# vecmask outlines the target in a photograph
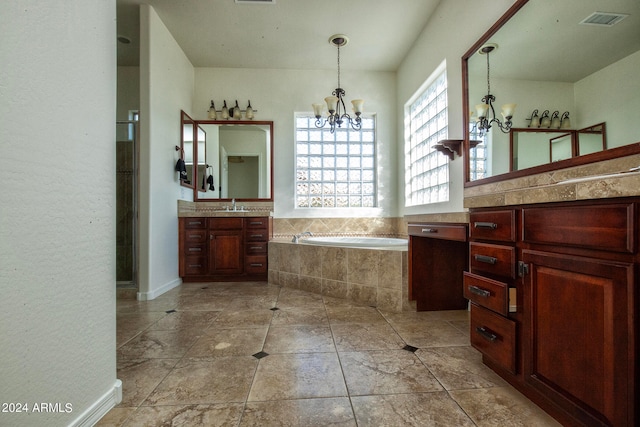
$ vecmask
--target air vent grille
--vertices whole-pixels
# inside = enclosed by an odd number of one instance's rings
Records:
[[[625,14],[616,13],[598,12],[594,12],[589,16],[579,23],[586,25],[591,25],[604,26],[609,27],[614,25],[621,21],[629,15]]]
[[[276,0],[235,0],[235,3],[238,4],[275,4],[276,2]]]

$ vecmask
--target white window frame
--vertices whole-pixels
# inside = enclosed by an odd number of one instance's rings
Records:
[[[445,202],[449,201],[450,176],[449,171],[449,158],[432,148],[438,141],[448,138],[448,111],[446,61],[443,61],[405,105],[405,207]],[[437,83],[443,77],[445,84],[443,91],[437,91]]]

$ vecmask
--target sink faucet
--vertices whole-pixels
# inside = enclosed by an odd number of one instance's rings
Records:
[[[237,210],[236,203],[236,201],[234,197],[232,200],[232,210],[235,211]]]
[[[292,240],[293,243],[298,243],[298,242],[300,238],[301,237],[305,235],[312,236],[314,235],[309,231],[305,231],[305,232],[295,235],[294,236]]]

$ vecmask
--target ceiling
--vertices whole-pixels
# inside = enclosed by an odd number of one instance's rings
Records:
[[[631,54],[640,50],[640,0],[576,0],[572,1],[542,0],[531,0],[493,36],[487,42],[498,44],[498,48],[490,54],[491,76],[514,79],[538,81],[575,82]],[[593,12],[623,13],[629,15],[617,24],[609,27],[579,24]],[[477,54],[469,62],[469,73],[475,75],[486,75],[486,56]]]
[[[375,8],[370,0],[275,0],[275,4],[237,4],[232,0],[117,0],[117,33],[132,40],[130,44],[118,43],[118,66],[133,66],[139,64],[139,5],[143,3],[151,5],[187,56],[194,67],[306,69],[336,69],[336,48],[329,44],[328,39],[333,34],[346,34],[350,39],[349,44],[341,49],[341,69],[377,71],[395,71],[425,26],[440,0],[397,0],[375,3]]]

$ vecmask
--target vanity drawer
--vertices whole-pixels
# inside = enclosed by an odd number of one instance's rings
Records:
[[[185,244],[184,248],[184,252],[186,256],[193,255],[206,255],[207,251],[207,243],[203,242],[204,243],[189,243]]]
[[[489,240],[511,242],[515,242],[517,237],[516,228],[516,214],[515,210],[499,210],[501,211],[475,212],[470,213],[470,235],[471,239]]]
[[[467,240],[467,229],[465,225],[453,225],[431,224],[408,224],[408,233],[410,236],[414,236],[434,238],[449,240],[461,241],[463,242]]]
[[[626,204],[544,208],[523,208],[523,241],[530,243],[552,244],[562,246],[572,246],[600,250],[619,252],[633,253],[635,249],[634,233],[634,206],[630,204]]]
[[[245,271],[250,274],[253,273],[266,273],[268,265],[266,256],[245,256]]]
[[[267,247],[268,243],[266,242],[250,242],[245,245],[245,253],[248,255],[262,254],[266,254],[267,252]]]
[[[207,262],[207,256],[186,256],[184,264],[185,274],[188,275],[205,275],[208,273]]]
[[[470,327],[470,341],[472,346],[477,349],[490,359],[512,373],[516,374],[516,326],[515,322],[477,305],[473,303],[471,304]]]
[[[207,224],[206,222],[206,218],[184,218],[183,220],[185,229],[202,229],[206,228]]]
[[[208,226],[210,229],[223,230],[243,230],[243,218],[239,217],[219,217],[217,218],[209,218]]]
[[[261,228],[268,229],[268,218],[262,217],[256,217],[252,218],[247,218],[245,219],[246,227],[249,229],[257,228]]]
[[[246,242],[268,242],[268,233],[267,229],[245,229],[245,238]]]
[[[471,272],[482,272],[504,277],[512,278],[516,278],[516,249],[513,247],[483,243],[472,242],[469,244],[470,266]]]
[[[199,243],[203,243],[207,241],[208,233],[207,229],[191,229],[187,228],[184,232],[184,241],[186,245],[189,245]]]
[[[509,311],[509,288],[507,284],[470,273],[464,271],[464,285],[463,290],[465,298],[478,305],[489,309],[497,313],[507,316]]]

